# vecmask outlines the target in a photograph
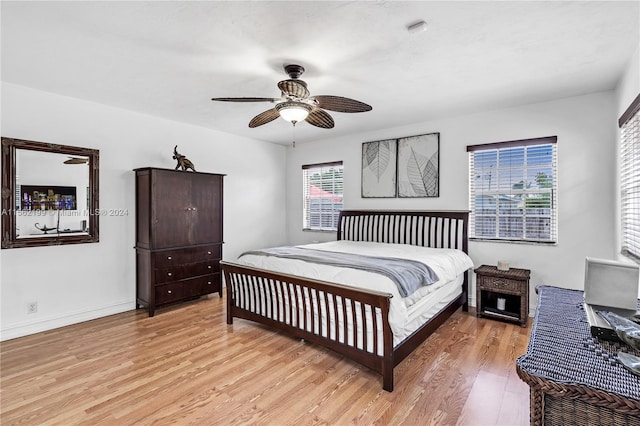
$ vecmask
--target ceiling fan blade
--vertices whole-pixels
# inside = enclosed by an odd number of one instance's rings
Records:
[[[312,97],[318,101],[318,107],[325,109],[338,112],[349,113],[366,112],[372,110],[371,106],[362,102],[352,99],[338,96],[322,95]]]
[[[263,125],[272,121],[279,117],[279,112],[274,108],[263,112],[254,117],[250,122],[249,125],[250,128],[254,128]]]
[[[330,129],[334,127],[334,121],[332,117],[326,112],[318,108],[314,108],[309,114],[306,119],[307,122],[317,127]]]
[[[278,83],[278,88],[285,94],[290,96],[294,96],[300,98],[305,98],[309,96],[309,92],[306,86],[306,83],[301,80],[291,80],[283,80]]]
[[[240,97],[238,98],[213,98],[210,100],[214,101],[237,102],[275,102],[281,99],[277,98],[270,98],[248,97]]]
[[[66,160],[62,163],[67,164],[87,164],[89,160],[88,158],[68,157],[70,158]]]

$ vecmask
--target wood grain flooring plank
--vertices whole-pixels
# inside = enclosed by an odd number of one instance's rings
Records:
[[[188,424],[200,425],[255,424],[263,425],[422,424],[506,424],[528,422],[528,388],[515,374],[515,359],[526,351],[530,329],[511,324],[477,318],[472,314],[458,311],[395,369],[395,392],[383,392],[381,376],[331,351],[244,320],[235,319],[233,325],[226,325],[225,301],[217,295],[182,305],[161,309],[151,318],[142,310],[127,312],[0,343],[0,423],[8,425],[113,425],[148,424],[165,425]]]

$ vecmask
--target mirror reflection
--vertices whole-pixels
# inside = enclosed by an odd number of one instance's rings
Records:
[[[98,201],[99,151],[94,149],[8,138],[2,137],[2,249],[12,248],[99,242],[99,205]]]
[[[58,234],[88,234],[89,212],[88,204],[89,200],[89,158],[85,156],[71,156],[63,154],[17,149],[16,154],[16,173],[15,177],[16,193],[16,238],[54,237]]]

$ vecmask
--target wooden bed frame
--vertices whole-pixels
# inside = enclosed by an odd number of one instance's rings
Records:
[[[447,305],[437,314],[394,348],[392,332],[388,320],[391,294],[359,289],[342,285],[254,268],[223,261],[221,263],[227,290],[227,324],[233,324],[233,318],[242,318],[270,326],[302,339],[324,346],[381,374],[383,378],[383,390],[393,391],[393,368],[401,362],[462,305],[464,312],[468,310],[468,271],[464,273],[461,295]],[[456,248],[468,253],[467,233],[468,211],[341,211],[337,236],[337,240],[368,241],[407,244],[439,248]],[[323,312],[331,320],[323,323],[320,319]],[[367,332],[356,334],[358,330]]]

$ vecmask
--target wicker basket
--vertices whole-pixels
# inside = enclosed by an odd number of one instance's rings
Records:
[[[530,386],[531,398],[530,420],[532,425],[627,425],[640,426],[640,378],[627,371],[617,359],[617,352],[622,351],[640,356],[640,352],[622,343],[600,340],[591,336],[583,305],[583,292],[543,286],[536,289],[539,295],[537,309],[527,353],[517,360],[516,366],[519,377]]]

